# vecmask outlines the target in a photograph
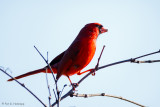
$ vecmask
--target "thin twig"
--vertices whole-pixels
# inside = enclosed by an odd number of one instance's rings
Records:
[[[57,104],[57,107],[59,107],[60,103],[60,91],[58,90],[58,86],[56,85],[57,97],[57,102],[56,100]],[[57,83],[56,82],[56,84],[57,84]]]
[[[133,62],[137,59],[147,56],[152,55],[158,53],[160,53],[160,50],[158,50],[158,51],[147,54],[137,57],[128,59],[126,60],[119,61],[114,63],[109,64],[99,67],[97,70],[105,68],[111,66],[123,63],[128,62]]]
[[[160,62],[160,60],[152,60],[140,61],[136,60],[131,63],[139,63],[137,64],[142,63],[149,63]]]
[[[147,56],[154,55],[152,54],[160,53],[160,50],[147,54],[134,58],[134,60]]]
[[[6,72],[2,69],[0,67],[0,70],[8,76],[13,79],[20,85],[24,88],[37,99],[44,107],[47,107],[46,104],[43,103],[34,93],[23,84],[21,83],[13,77]]]
[[[46,78],[47,86],[49,94],[48,101],[49,99],[49,107],[51,106],[51,95],[50,86],[48,81],[48,77],[47,72],[48,72],[46,68]]]
[[[65,87],[68,85],[66,83],[63,87],[62,91],[60,93],[60,99],[61,97],[61,96]]]
[[[105,47],[105,45],[104,45],[101,52],[96,65],[94,69],[91,71],[93,76],[95,75],[95,71],[98,69],[100,60]]]
[[[124,98],[120,96],[116,96],[103,93],[97,94],[81,94],[75,93],[71,96],[74,97],[72,96],[79,97],[84,97],[85,98],[99,96],[105,96],[119,99],[132,103],[141,107],[145,107],[145,106],[130,100]]]
[[[54,89],[53,90],[56,100],[57,102],[57,97]]]
[[[50,86],[48,80],[48,71],[46,67],[46,78],[47,86],[49,94],[48,101],[49,99],[49,107],[51,107],[51,95]],[[47,53],[47,60],[46,60],[48,64],[48,51]]]
[[[56,89],[57,95],[56,99],[57,107],[59,107],[60,97],[60,92],[58,88],[57,81],[55,77],[52,69],[49,63],[48,62],[40,52],[36,47],[35,45],[34,47],[40,55],[44,60],[51,71],[52,74],[56,85]],[[54,93],[55,93],[55,92],[54,91]],[[55,96],[56,96],[56,95],[55,94]]]
[[[106,45],[104,45],[101,52],[96,65],[94,69],[86,75],[81,79],[78,81],[78,85],[79,84],[91,74],[96,72],[98,70],[99,66],[99,62],[101,58],[101,56],[104,50],[105,46]]]
[[[98,60],[96,67],[95,67],[97,71],[98,66],[99,68],[99,63],[103,52],[105,47],[105,45],[104,45],[101,52],[99,57]]]
[[[61,97],[60,101],[61,101],[67,97],[73,94],[74,92],[73,91],[74,89],[72,87],[72,89],[68,91],[65,95]],[[57,103],[57,101],[53,103],[52,106],[52,107],[56,105]]]
[[[143,55],[138,57],[132,58],[129,59],[116,62],[102,66],[99,67],[95,70],[97,71],[104,68],[115,65],[127,62],[132,62],[136,60],[137,59],[147,56],[152,55],[158,53],[160,53],[160,50],[157,51],[152,53],[151,53]],[[73,89],[73,88],[67,92],[64,96],[62,96],[61,100],[62,100],[69,96],[73,96],[71,95],[74,94]],[[91,72],[90,72],[83,77],[83,78],[78,81],[78,85],[79,84],[84,80],[90,75],[93,73]],[[52,105],[53,106],[57,104],[55,101]]]
[[[53,71],[49,63],[48,62],[40,52],[35,45],[34,47],[40,55],[44,60],[51,71],[53,77],[56,84],[56,79],[54,75]]]

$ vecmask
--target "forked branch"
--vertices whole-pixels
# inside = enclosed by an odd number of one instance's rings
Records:
[[[102,50],[102,51],[99,57],[96,65],[94,69],[91,69],[91,71],[78,81],[78,85],[79,84],[84,80],[90,75],[101,69],[109,67],[115,65],[127,62],[136,63],[151,63],[160,62],[160,60],[154,60],[138,61],[137,59],[151,55],[158,53],[160,53],[160,50],[158,51],[143,55],[138,57],[132,58],[129,59],[116,62],[102,66],[99,67],[99,62],[104,49],[104,46]],[[76,93],[75,95],[73,88],[69,91],[63,96],[61,97],[60,91],[58,89],[57,83],[56,86],[57,96],[55,93],[56,101],[56,102],[51,105],[53,106],[57,104],[57,106],[59,106],[59,102],[69,96],[85,97],[100,96],[106,96],[116,98],[127,101],[128,102],[138,105],[142,107],[145,107],[142,105],[137,103],[124,98],[115,96],[109,95],[103,93],[99,94],[80,94]],[[24,88],[38,100],[43,106],[47,107],[38,97],[23,84],[21,83],[10,75],[4,70],[0,68],[0,70],[11,78],[13,79],[20,85]],[[47,64],[51,71],[56,84],[56,80],[50,65],[49,66],[48,59],[46,60],[38,50],[35,46],[34,46],[38,52],[40,54]],[[49,100],[49,106],[50,104],[50,98]],[[49,91],[49,95],[51,95],[50,93]]]
[[[137,61],[136,60],[140,58],[144,57],[158,53],[160,53],[160,50],[147,54],[137,57],[124,60],[116,62],[102,66],[98,67],[96,67],[92,70],[95,70],[93,71],[95,72],[101,69],[109,67],[115,65],[123,63],[128,62],[136,63]],[[71,96],[74,94],[73,87],[71,90],[67,92],[64,96],[62,96],[61,100],[65,99],[66,97]],[[84,80],[90,75],[93,73],[93,72],[90,72],[87,74],[83,77],[81,77],[83,78],[79,80],[78,83],[79,84]],[[155,61],[151,61],[152,62],[160,62],[159,60],[153,60]],[[53,106],[57,104],[55,101],[52,105]],[[103,48],[99,58],[100,58],[104,48]],[[96,66],[99,64],[99,59],[98,61]],[[147,62],[150,63],[150,61],[149,62],[147,61],[144,62],[147,63]]]

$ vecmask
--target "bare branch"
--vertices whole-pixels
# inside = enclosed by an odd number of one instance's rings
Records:
[[[105,68],[111,66],[123,63],[128,62],[133,62],[137,59],[147,56],[152,55],[158,53],[160,53],[160,50],[158,50],[158,51],[147,54],[143,55],[138,57],[132,58],[125,60],[120,61],[106,65],[99,67],[97,70]]]
[[[97,64],[95,68],[97,70],[98,69],[100,60],[105,47],[105,45],[104,45],[101,52],[100,56],[99,56]]]
[[[142,63],[149,63],[160,62],[160,60],[152,60],[140,61],[136,60],[131,63],[139,63],[137,64]]]
[[[47,73],[48,72],[46,68],[46,82],[47,82],[48,93],[49,92],[49,97],[48,97],[48,100],[49,100],[49,106],[51,106],[51,91],[50,91],[50,86],[48,81],[48,76]],[[49,59],[47,58],[47,59]],[[47,54],[48,55],[48,54]],[[48,57],[48,56],[47,57]]]
[[[91,72],[90,72],[81,79],[78,81],[78,85],[79,84],[91,74],[96,72],[99,68],[98,65],[99,67],[99,62],[102,54],[105,47],[105,45],[104,45],[101,52],[100,56],[99,56],[97,64],[94,69],[93,68]]]
[[[63,87],[62,91],[60,93],[60,99],[61,97],[61,96],[65,87],[68,85],[66,83]]]
[[[160,53],[160,50],[147,54],[134,58],[134,60],[147,56],[154,55],[152,54]]]
[[[94,69],[91,71],[93,76],[95,75],[95,71],[98,69],[100,60],[105,47],[105,45],[104,45],[101,52],[96,65]]]
[[[37,48],[35,45],[34,47],[40,55],[44,60],[51,71],[53,77],[56,84],[56,79],[54,75],[53,71],[49,63],[48,64],[48,59],[47,61]]]
[[[13,77],[10,75],[4,70],[0,68],[0,70],[8,76],[13,79],[20,85],[24,88],[37,99],[44,107],[47,107],[46,104],[43,103],[34,93],[23,84],[21,83]]]
[[[40,55],[44,60],[51,71],[53,77],[56,85],[56,90],[57,94],[56,92],[57,96],[56,99],[57,107],[59,107],[60,97],[60,92],[58,88],[57,81],[55,77],[52,69],[49,63],[48,62],[48,58],[47,61],[44,57],[36,47],[35,45],[34,47]],[[48,54],[47,55],[48,57]],[[54,91],[54,93],[55,93],[55,92]],[[55,94],[55,96],[56,96],[56,95]]]
[[[71,97],[75,96],[76,97],[84,97],[85,98],[99,96],[105,96],[119,99],[132,103],[141,107],[145,107],[145,106],[130,100],[124,98],[120,96],[116,96],[103,93],[97,94],[82,94],[74,93],[74,95],[73,93]]]
[[[73,93],[74,88],[71,89],[71,90],[67,92],[64,96],[61,97],[60,101],[73,94],[74,92]],[[53,103],[52,106],[52,107],[56,105],[57,103],[57,101]]]
[[[97,69],[93,69],[94,71],[95,72],[101,69],[115,65],[127,62],[133,62],[137,59],[147,56],[152,55],[158,53],[160,53],[160,50],[158,50],[158,51],[147,54],[137,57],[124,60],[116,62],[102,66],[98,67]],[[66,97],[71,96],[74,94],[73,88],[67,92],[64,96],[62,96],[61,100],[65,99]],[[83,77],[81,77],[83,78],[79,80],[78,83],[79,84],[84,80],[90,75],[93,73],[91,72],[90,72],[87,74]],[[51,105],[53,106],[57,104],[57,102],[55,102]],[[100,54],[100,56],[99,59],[101,56]]]

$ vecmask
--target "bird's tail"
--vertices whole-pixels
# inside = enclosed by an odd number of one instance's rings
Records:
[[[13,81],[14,79],[18,79],[26,77],[32,75],[40,73],[46,73],[46,68],[41,68],[43,69],[39,69],[34,71],[28,72],[24,74],[20,75],[16,77],[15,76],[13,80],[12,78],[7,81]],[[57,73],[57,70],[54,68],[52,69],[54,73]],[[51,73],[50,69],[47,68],[47,73]]]

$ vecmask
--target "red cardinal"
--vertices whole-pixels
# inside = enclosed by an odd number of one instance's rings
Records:
[[[66,51],[65,51],[56,57],[50,62],[50,66],[52,67],[54,73],[58,73],[57,74],[56,78],[57,80],[63,75],[67,76],[72,85],[72,83],[69,77],[70,76],[75,75],[73,74],[77,74],[79,75],[85,73],[80,71],[89,64],[93,57],[95,53],[96,47],[96,42],[97,38],[99,35],[108,31],[109,30],[105,29],[104,28],[101,24],[97,23],[89,23],[83,27],[78,35],[73,42]],[[39,73],[46,73],[46,68],[47,68],[49,74],[50,73],[51,73],[50,69],[47,67],[45,67],[44,68],[29,72],[16,77],[15,78],[15,79],[19,79],[24,77]],[[7,81],[11,81],[14,79],[10,79]]]

